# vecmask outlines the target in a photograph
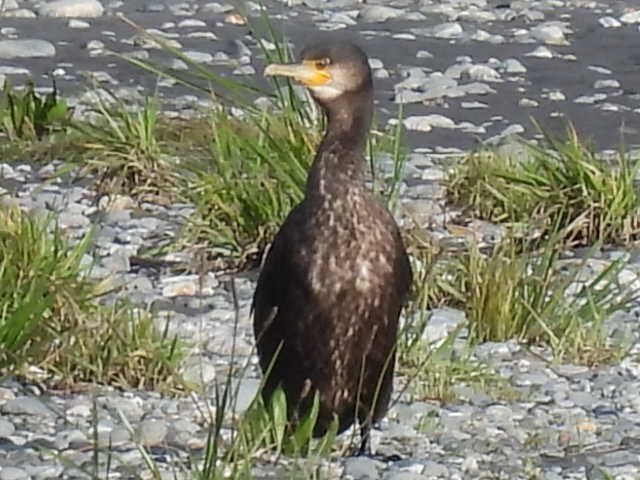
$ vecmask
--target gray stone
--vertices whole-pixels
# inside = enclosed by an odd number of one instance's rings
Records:
[[[97,0],[57,0],[41,4],[38,10],[39,15],[53,17],[72,17],[76,18],[99,17],[104,13],[104,9],[101,3]]]
[[[19,18],[35,18],[37,17],[36,13],[29,9],[23,8],[18,9],[8,10],[0,13],[0,17]]]
[[[0,480],[26,480],[30,478],[26,471],[20,468],[14,467],[0,467]]]
[[[45,40],[31,39],[21,39],[19,40],[0,40],[0,59],[32,58],[51,57],[55,56],[56,52],[54,45],[50,42]]]
[[[474,82],[467,84],[459,86],[460,90],[466,94],[473,95],[484,95],[496,93],[496,91],[488,85],[484,83],[478,82]]]
[[[640,23],[640,10],[634,10],[626,13],[620,17],[620,21],[623,23],[630,24]]]
[[[98,444],[102,446],[121,446],[126,444],[131,441],[131,436],[129,432],[126,428],[112,428],[114,429],[98,430]]]
[[[357,456],[359,457],[349,457],[344,462],[344,474],[349,476],[356,480],[363,479],[361,480],[379,479],[379,473],[378,471],[381,466],[381,463],[369,457]]]
[[[432,36],[439,38],[449,39],[458,38],[463,34],[463,29],[461,25],[455,21],[451,23],[444,23],[439,25],[432,28]]]
[[[549,59],[554,57],[556,55],[553,51],[546,47],[542,46],[540,46],[530,52],[525,54],[527,56],[539,58],[545,58]]]
[[[601,101],[605,100],[607,97],[607,95],[602,93],[597,93],[592,95],[586,96],[581,96],[574,99],[574,103],[591,104]]]
[[[19,4],[18,4],[17,0],[4,0],[0,1],[0,12],[4,12],[10,10],[14,10],[19,8]]]
[[[620,84],[617,80],[613,79],[602,79],[594,82],[594,88],[598,89],[609,88],[620,88]]]
[[[540,25],[533,28],[530,31],[531,36],[537,40],[549,45],[567,45],[568,43],[564,35],[563,30],[559,25],[547,24],[545,25]]]
[[[422,472],[423,475],[428,478],[447,478],[449,475],[449,469],[445,465],[428,460],[424,462],[424,468]]]
[[[519,99],[518,106],[525,108],[534,108],[539,106],[539,102],[535,100],[526,98]]]
[[[509,58],[502,62],[502,67],[506,73],[519,74],[528,72],[526,68],[519,60],[513,58]]]
[[[411,116],[403,120],[405,127],[409,130],[430,131],[432,127],[445,128],[456,128],[455,122],[449,118],[438,114]]]
[[[182,53],[189,59],[194,62],[201,63],[210,63],[214,61],[214,56],[206,52],[201,52],[197,51],[187,50]]]
[[[191,357],[184,362],[182,369],[182,376],[185,382],[206,387],[211,385],[211,383],[216,379],[216,370],[214,366],[207,358],[201,357]]]
[[[167,423],[163,420],[145,420],[139,424],[137,431],[137,439],[139,443],[145,446],[151,446],[158,445],[164,442],[166,435],[167,437],[168,430]]]
[[[433,309],[423,333],[423,339],[428,342],[439,342],[445,340],[451,332],[466,322],[466,317],[463,311],[447,307]]]
[[[67,24],[69,28],[78,29],[87,29],[91,27],[90,23],[85,21],[72,18],[72,19],[69,20],[68,24]]]
[[[58,219],[58,224],[61,228],[65,229],[74,228],[80,228],[89,226],[91,222],[88,217],[82,214],[66,212],[66,211],[59,214]]]
[[[3,418],[0,418],[0,438],[7,438],[10,436],[14,433],[15,429],[14,425],[9,421]]]
[[[25,396],[20,396],[6,402],[0,409],[4,414],[31,415],[38,415],[49,416],[53,415],[52,410],[46,406],[43,402],[36,398]]]
[[[259,379],[249,378],[241,378],[238,383],[234,384],[234,392],[236,392],[234,401],[235,413],[243,413],[249,406],[254,399],[259,390],[260,384],[261,383]]]
[[[597,21],[605,28],[618,28],[622,26],[622,23],[614,17],[606,16],[601,18]]]
[[[377,5],[370,5],[366,6],[359,12],[358,17],[367,22],[384,22],[391,18],[395,18],[401,16],[404,12],[403,10],[395,8]]]
[[[485,82],[497,82],[502,81],[499,73],[494,69],[486,65],[471,65],[463,70],[462,75],[466,74],[471,80]]]

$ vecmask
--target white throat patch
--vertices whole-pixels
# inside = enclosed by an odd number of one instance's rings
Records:
[[[343,92],[339,89],[331,85],[323,85],[321,86],[315,86],[310,88],[315,96],[320,100],[329,101],[334,99],[341,95]]]

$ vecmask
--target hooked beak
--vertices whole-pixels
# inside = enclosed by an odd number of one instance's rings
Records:
[[[281,76],[290,77],[307,86],[312,87],[324,85],[331,80],[331,74],[326,70],[319,70],[315,67],[313,62],[304,62],[300,64],[271,64],[267,66],[264,72],[264,76]]]

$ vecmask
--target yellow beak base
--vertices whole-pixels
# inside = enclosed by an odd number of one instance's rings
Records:
[[[271,64],[267,66],[264,72],[264,76],[284,76],[292,78],[305,85],[311,87],[321,86],[327,84],[331,79],[330,73],[326,70],[318,70],[315,66],[314,62],[304,62],[301,64]]]

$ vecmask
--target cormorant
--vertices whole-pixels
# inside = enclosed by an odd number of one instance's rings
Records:
[[[267,400],[279,385],[284,390],[292,419],[300,418],[310,409],[316,390],[320,400],[320,413],[313,435],[322,436],[336,415],[341,433],[358,419],[361,431],[360,454],[369,453],[369,432],[371,425],[386,413],[392,389],[398,319],[412,281],[411,268],[398,227],[386,207],[371,193],[364,180],[365,160],[363,153],[373,111],[373,84],[367,57],[359,47],[348,43],[335,42],[310,46],[301,51],[301,64],[270,64],[263,74],[291,77],[306,86],[327,117],[327,129],[309,171],[304,200],[292,210],[274,240],[263,264],[253,299],[254,329],[261,368],[267,375],[262,395]]]

